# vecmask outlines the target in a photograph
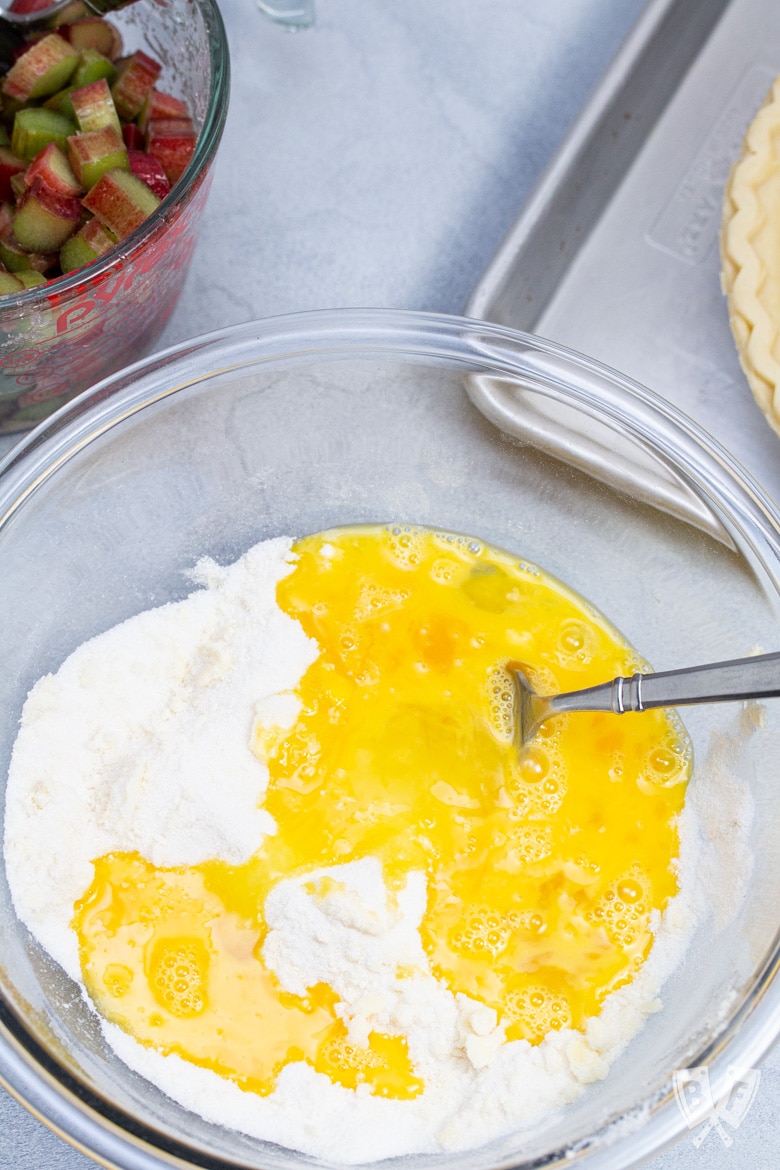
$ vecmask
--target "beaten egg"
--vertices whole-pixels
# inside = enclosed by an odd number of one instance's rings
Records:
[[[324,898],[339,880],[321,870],[366,857],[379,859],[391,898],[401,892],[412,872],[425,873],[428,893],[420,931],[430,970],[445,986],[491,1008],[509,1040],[538,1044],[551,1030],[582,1029],[610,992],[631,981],[651,949],[654,917],[676,892],[677,821],[690,768],[690,744],[675,714],[656,710],[628,716],[587,713],[554,718],[520,754],[513,739],[513,692],[507,662],[521,661],[539,690],[572,690],[645,668],[637,654],[594,608],[537,567],[469,537],[399,525],[346,528],[305,537],[295,544],[296,564],[278,586],[277,603],[316,641],[321,651],[298,685],[298,718],[286,729],[258,720],[252,731],[252,749],[269,773],[264,805],[278,826],[246,864],[235,867],[216,860],[190,867],[156,868],[138,854],[114,853],[94,860],[95,879],[75,910],[84,984],[100,1012],[144,1044],[217,1072],[250,1092],[269,1094],[285,1064],[303,1060],[338,1084],[405,1100],[424,1092],[403,1036],[372,1032],[366,1044],[356,1044],[339,1016],[335,990],[319,983],[301,997],[285,991],[263,961],[265,899],[278,882],[292,876],[307,878],[310,896]]]

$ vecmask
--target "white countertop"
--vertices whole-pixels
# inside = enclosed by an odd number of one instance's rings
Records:
[[[259,14],[251,0],[220,0],[230,42],[233,77],[231,107],[198,246],[181,300],[159,343],[159,349],[207,331],[259,317],[315,308],[381,306],[459,313],[543,167],[643,5],[641,0],[429,0],[317,0],[316,27],[294,35],[279,29]],[[728,1149],[714,1129],[698,1149],[693,1134],[649,1164],[653,1170],[775,1170],[780,1148],[780,1049],[766,1060],[756,1100]],[[95,1164],[54,1136],[0,1089],[0,1170],[84,1170]]]

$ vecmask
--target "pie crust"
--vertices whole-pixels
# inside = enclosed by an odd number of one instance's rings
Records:
[[[727,298],[730,322],[741,363],[756,400],[773,428],[780,436],[780,80],[779,76],[746,134],[741,157],[732,168],[725,189],[723,223],[721,237],[722,285]]]

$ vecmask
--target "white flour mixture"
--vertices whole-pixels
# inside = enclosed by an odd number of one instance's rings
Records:
[[[136,851],[157,866],[182,866],[218,857],[237,864],[247,860],[275,824],[260,806],[269,775],[248,747],[254,721],[291,727],[297,713],[296,685],[318,649],[275,603],[275,583],[291,569],[290,540],[277,539],[257,546],[226,570],[204,559],[193,576],[202,587],[185,600],[139,615],[78,648],[57,672],[40,680],[27,700],[10,770],[5,835],[6,866],[17,913],[54,959],[80,983],[77,939],[70,925],[74,905],[92,881],[92,860],[112,850]],[[264,961],[292,994],[323,981],[335,990],[352,1039],[362,1044],[371,1029],[402,1034],[425,1091],[413,1100],[391,1100],[338,1086],[303,1062],[284,1067],[273,1094],[263,1098],[174,1055],[163,1056],[105,1022],[103,1032],[122,1059],[179,1103],[215,1122],[327,1159],[351,1163],[405,1154],[473,1147],[523,1127],[575,1099],[588,1084],[605,1076],[611,1063],[655,1010],[661,983],[680,957],[692,924],[691,877],[700,863],[702,846],[690,802],[681,819],[681,893],[656,924],[656,941],[649,959],[631,984],[612,994],[584,1032],[552,1032],[536,1048],[523,1041],[507,1042],[493,1010],[451,992],[431,975],[418,928],[425,904],[425,876],[413,873],[397,902],[386,892],[379,863],[369,858],[326,871],[340,878],[328,896],[314,898],[298,877],[280,882],[268,899]]]

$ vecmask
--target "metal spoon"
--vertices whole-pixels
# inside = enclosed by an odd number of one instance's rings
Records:
[[[780,652],[766,654],[669,671],[620,677],[596,686],[552,696],[540,696],[532,689],[521,663],[512,663],[509,667],[515,682],[517,743],[521,748],[533,737],[544,722],[558,714],[583,711],[603,711],[622,714],[628,711],[640,712],[651,708],[780,696]]]

